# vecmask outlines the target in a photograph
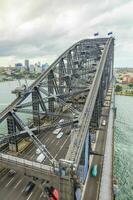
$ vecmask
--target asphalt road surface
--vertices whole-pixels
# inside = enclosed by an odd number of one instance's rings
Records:
[[[2,175],[0,179],[0,200],[10,200],[8,199],[15,200],[37,200],[44,199],[42,192],[42,190],[36,185],[31,192],[27,196],[24,191],[26,186],[29,181],[29,178],[18,173],[17,172],[14,176],[10,176],[9,173],[10,172],[4,172],[6,173]],[[46,145],[46,147],[50,152],[57,160],[60,158],[65,158],[66,153],[67,153],[70,141],[70,135],[65,134],[65,130],[68,128],[66,127],[61,130],[64,132],[63,136],[59,139],[56,138],[57,135],[55,135],[52,133],[53,131],[46,132],[39,135],[39,138],[42,143]],[[19,156],[29,160],[34,160],[35,162],[37,157],[36,152],[37,147],[33,144],[31,144],[26,150],[26,151]],[[46,159],[44,162],[44,164],[48,164],[48,160]]]
[[[90,171],[86,187],[84,198],[84,200],[98,200],[99,187],[101,175],[102,165],[103,160],[103,156],[100,156],[94,155],[92,161],[92,165],[91,163],[90,170],[93,164],[97,164],[98,166],[98,172],[96,177],[91,176],[91,169]],[[105,99],[108,101],[105,101],[105,107],[103,107],[102,115],[105,116],[106,116],[106,122],[107,122],[106,126],[100,126],[101,130],[99,130],[99,132],[95,148],[95,151],[102,155],[104,155],[105,142],[106,142],[107,127],[109,114],[110,97],[109,96]],[[101,117],[101,122],[104,118],[105,120],[105,117]]]

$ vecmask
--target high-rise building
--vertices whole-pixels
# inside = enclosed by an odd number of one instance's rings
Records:
[[[22,63],[17,63],[16,62],[15,67],[17,70],[21,70],[23,66]]]
[[[28,72],[29,70],[29,60],[27,58],[25,61],[25,67],[27,70]]]
[[[42,72],[46,70],[49,66],[48,63],[44,63],[46,64],[42,64],[41,68],[42,66]]]
[[[30,64],[29,69],[30,73],[34,73],[35,72],[35,68],[33,64]]]

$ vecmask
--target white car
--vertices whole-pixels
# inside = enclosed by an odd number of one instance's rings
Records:
[[[62,119],[58,122],[60,123],[64,122],[64,119]]]
[[[36,152],[37,155],[41,153],[40,149],[38,148],[37,147]],[[45,145],[42,146],[47,147]]]
[[[63,132],[61,132],[55,137],[58,139],[62,137],[63,136]]]
[[[102,123],[103,126],[107,125],[106,124],[106,120],[103,120]]]
[[[53,132],[53,134],[57,135],[61,130],[63,128],[57,128],[59,129],[55,129]]]
[[[45,158],[45,155],[41,153],[37,158],[36,161],[41,163]]]

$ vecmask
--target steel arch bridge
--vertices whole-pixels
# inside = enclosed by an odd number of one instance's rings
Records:
[[[34,176],[42,180],[48,180],[60,190],[61,200],[74,199],[74,189],[76,184],[79,184],[84,182],[88,171],[89,157],[91,150],[90,134],[96,130],[99,126],[103,103],[109,87],[113,74],[114,48],[114,37],[107,38],[85,39],[78,42],[73,45],[68,49],[33,82],[30,87],[29,87],[17,92],[17,98],[5,109],[0,114],[0,123],[7,119],[7,134],[0,138],[1,149],[0,158],[0,162],[2,166],[12,168],[31,177]],[[14,151],[19,153],[19,144],[23,138],[27,138],[28,136],[34,144],[46,158],[43,164],[37,163],[35,159],[31,161],[20,156],[9,155],[2,150],[5,144],[9,146],[10,151]],[[62,129],[64,136],[59,140],[57,150],[51,143],[51,147],[44,146],[46,140],[42,140],[44,132],[50,139],[49,132],[54,130],[52,129]],[[32,122],[28,125],[21,117],[21,113],[30,114],[32,117]],[[79,167],[82,163],[84,169],[83,180],[79,179]],[[65,141],[62,139],[65,135]],[[56,185],[58,181],[58,186]]]

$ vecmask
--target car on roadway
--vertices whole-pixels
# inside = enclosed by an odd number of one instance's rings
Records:
[[[55,137],[58,139],[60,139],[62,137],[64,133],[62,132],[61,132]]]
[[[57,135],[62,129],[63,128],[58,128],[54,130],[53,133],[53,134]]]
[[[35,184],[33,182],[29,181],[24,190],[25,194],[27,195],[32,191],[35,186]]]
[[[58,122],[60,123],[64,122],[64,119],[62,119]]]
[[[41,153],[37,158],[36,161],[40,163],[47,157],[45,155]]]
[[[97,168],[98,168],[97,164],[93,165],[92,166],[91,171],[91,175],[94,177],[98,176],[97,175]]]
[[[16,173],[16,171],[12,169],[10,170],[9,171],[8,176],[11,177],[15,175]]]
[[[102,126],[105,126],[106,124],[106,120],[103,120],[102,122]]]
[[[36,153],[37,155],[41,153],[41,151],[38,147],[36,150]],[[42,145],[45,147],[46,147],[46,145]]]

